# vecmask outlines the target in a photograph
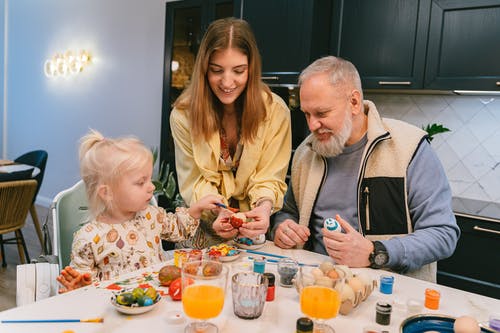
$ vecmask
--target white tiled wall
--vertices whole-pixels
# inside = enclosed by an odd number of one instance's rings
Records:
[[[455,198],[471,199],[468,203],[477,201],[476,207],[468,207],[479,213],[480,210],[491,212],[487,215],[500,216],[500,211],[495,211],[500,201],[500,97],[435,95],[408,95],[366,94],[365,98],[374,101],[380,113],[385,117],[400,119],[421,127],[431,123],[439,123],[450,129],[450,132],[437,135],[431,143],[437,153],[446,171]]]

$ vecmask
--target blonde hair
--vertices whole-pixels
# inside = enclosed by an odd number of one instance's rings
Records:
[[[267,94],[268,101],[272,99],[270,88],[261,81],[261,58],[254,35],[248,23],[244,20],[233,18],[223,18],[211,23],[202,39],[196,59],[190,84],[174,103],[174,107],[188,111],[188,115],[191,123],[192,137],[196,140],[209,139],[212,134],[219,131],[221,119],[219,101],[210,88],[207,78],[209,60],[213,52],[220,50],[235,49],[246,55],[248,59],[248,79],[246,88],[238,98],[236,103],[241,123],[246,125],[241,126],[241,137],[244,142],[251,142],[255,138],[259,125],[266,119],[266,111],[263,92]]]
[[[326,73],[329,75],[329,80],[332,85],[339,85],[346,88],[354,88],[360,92],[361,99],[363,99],[363,94],[360,76],[355,66],[350,62],[339,57],[331,56],[328,56],[317,59],[301,72],[298,82],[299,88],[303,82],[312,76],[317,74]]]
[[[90,132],[80,139],[79,160],[80,158],[80,170],[81,176],[85,184],[89,206],[89,210],[92,216],[95,217],[107,210],[112,209],[112,203],[106,202],[99,196],[98,191],[100,185],[107,185],[112,186],[116,185],[124,173],[143,167],[148,164],[152,164],[153,159],[151,150],[146,147],[140,140],[134,137],[110,138],[106,138],[99,132],[91,129]]]

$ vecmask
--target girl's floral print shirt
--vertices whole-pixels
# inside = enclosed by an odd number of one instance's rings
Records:
[[[176,242],[187,239],[195,234],[200,221],[191,217],[185,208],[177,208],[175,213],[166,212],[162,207],[149,206],[146,210],[137,213],[134,219],[118,224],[110,224],[99,222],[95,220],[83,225],[74,235],[70,265],[81,273],[91,273],[93,281],[109,280],[123,274],[165,261],[161,243],[161,239]]]

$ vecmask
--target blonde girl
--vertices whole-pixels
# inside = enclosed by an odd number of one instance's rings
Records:
[[[61,293],[98,281],[111,279],[125,273],[159,263],[165,260],[161,245],[161,239],[176,242],[193,236],[199,225],[199,219],[204,209],[218,211],[217,203],[222,203],[221,196],[213,195],[205,196],[188,208],[177,208],[176,213],[170,213],[161,208],[150,204],[155,189],[151,181],[153,169],[152,153],[141,141],[132,137],[112,139],[103,137],[99,132],[93,130],[81,139],[80,154],[80,162],[81,174],[87,193],[90,215],[90,222],[82,226],[74,235],[70,266],[64,268],[57,280],[62,284]]]

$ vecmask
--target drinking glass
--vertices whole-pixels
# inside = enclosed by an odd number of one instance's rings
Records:
[[[263,311],[266,300],[266,297],[268,285],[268,280],[263,274],[252,272],[240,272],[232,276],[232,286],[231,284],[233,303],[233,307],[235,315],[243,319],[254,319],[260,317]]]
[[[197,332],[195,333],[208,332],[213,333],[218,332],[217,326],[212,323],[207,322],[207,320],[218,316],[221,312],[224,305],[225,291],[227,282],[228,270],[221,262],[209,260],[199,260],[195,261],[189,261],[184,263],[181,270],[182,280],[182,302],[184,311],[186,315],[195,321],[186,326],[185,332]]]
[[[314,332],[334,333],[335,331],[330,325],[326,324],[326,320],[336,317],[339,311],[341,303],[340,292],[344,286],[345,278],[332,278],[327,281],[323,279],[321,285],[314,285],[314,277],[306,267],[300,267],[296,281],[298,289],[300,293],[300,301],[301,311],[314,321]]]

